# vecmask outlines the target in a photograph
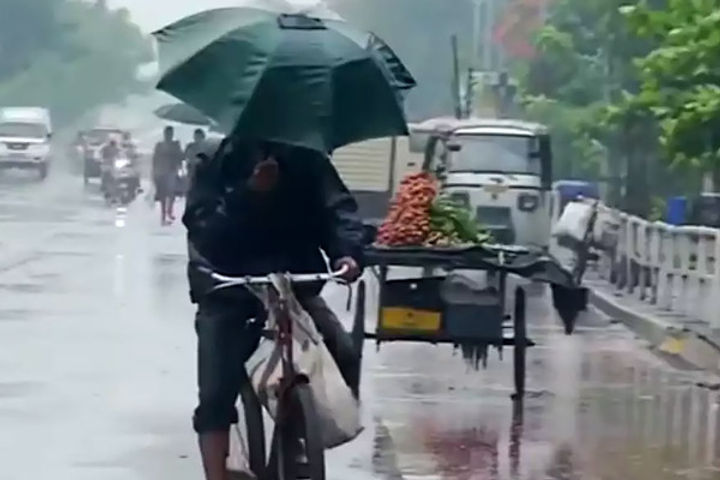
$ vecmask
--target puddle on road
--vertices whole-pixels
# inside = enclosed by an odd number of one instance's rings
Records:
[[[564,368],[561,374],[551,358],[532,369],[528,376],[553,375],[544,394],[526,396],[523,408],[514,408],[508,397],[482,386],[451,391],[466,400],[449,403],[440,390],[444,388],[432,371],[421,391],[444,397],[438,403],[428,403],[417,397],[417,379],[409,382],[381,377],[375,380],[375,390],[382,392],[379,426],[375,427],[376,449],[373,455],[373,470],[387,478],[461,480],[576,480],[594,479],[621,480],[720,479],[720,392],[696,386],[697,376],[691,373],[672,370],[663,365],[634,360],[622,353],[609,351],[591,351],[581,354],[577,365]],[[437,364],[444,365],[442,358],[436,357]]]
[[[0,312],[0,323],[7,322],[16,322],[27,321],[32,319],[35,313],[29,310],[17,309],[2,309]]]
[[[46,288],[42,285],[38,284],[27,283],[23,283],[7,284],[0,283],[0,293],[5,292],[13,293],[32,294],[39,294],[45,292]]]
[[[0,382],[0,399],[15,398],[20,398],[25,397],[37,391],[42,388],[42,384],[31,382]]]

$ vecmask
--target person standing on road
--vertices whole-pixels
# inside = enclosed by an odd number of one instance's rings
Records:
[[[334,269],[347,268],[346,281],[355,281],[361,274],[364,232],[355,201],[326,155],[307,150],[267,144],[253,145],[226,139],[213,157],[202,158],[193,177],[183,221],[188,231],[189,264],[188,271],[192,301],[198,305],[195,325],[198,338],[198,364],[199,404],[193,418],[194,429],[199,434],[199,443],[207,480],[227,480],[226,461],[229,450],[229,428],[239,420],[235,406],[241,382],[249,381],[243,366],[257,347],[263,328],[262,323],[248,321],[262,315],[262,307],[254,296],[243,288],[212,293],[212,280],[206,271],[210,270],[229,275],[263,275],[273,272],[309,273],[326,271],[327,267],[321,250],[327,254]],[[314,320],[346,382],[357,396],[360,362],[351,338],[332,311],[319,295],[322,284],[296,288],[298,299]]]
[[[133,171],[134,171],[136,176],[134,179],[134,186],[136,190],[140,190],[141,184],[141,171],[139,163],[139,155],[136,144],[133,139],[131,133],[126,131],[122,135],[122,139],[121,148],[127,155],[131,163]]]
[[[101,149],[100,154],[102,163],[101,164],[101,189],[104,194],[108,195],[111,182],[111,173],[114,166],[114,162],[118,159],[121,150],[116,139],[112,137]]]
[[[156,200],[160,202],[161,210],[161,225],[167,225],[175,220],[174,213],[174,204],[178,172],[182,164],[184,154],[180,142],[174,139],[174,128],[168,125],[164,130],[164,140],[156,144],[153,155],[152,169],[152,173],[156,191]]]
[[[203,129],[198,128],[194,132],[193,137],[193,141],[186,146],[185,157],[189,178],[193,177],[195,170],[200,160],[199,156],[204,150],[206,142],[206,135]]]

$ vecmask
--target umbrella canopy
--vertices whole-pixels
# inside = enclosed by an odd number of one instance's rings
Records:
[[[160,118],[168,121],[192,125],[203,126],[211,126],[214,122],[207,116],[192,106],[182,103],[180,103],[163,105],[154,111],[155,115]]]
[[[304,14],[282,14],[278,10],[241,7],[210,10],[183,19],[155,33],[159,46],[161,77],[158,88],[177,97],[217,122],[222,129],[243,137],[285,143],[327,152],[347,144],[373,138],[407,134],[407,126],[402,105],[402,92],[415,86],[414,79],[390,48],[375,35],[354,28],[341,20],[308,16]]]

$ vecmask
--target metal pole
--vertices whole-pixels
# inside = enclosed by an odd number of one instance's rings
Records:
[[[472,38],[473,44],[472,52],[473,54],[472,63],[475,67],[479,59],[480,53],[480,40],[481,18],[481,0],[473,0],[473,34]]]
[[[493,70],[492,51],[492,31],[494,27],[495,20],[494,19],[494,13],[492,4],[492,0],[486,0],[482,2],[483,10],[483,18],[484,22],[483,29],[483,71],[488,72]]]
[[[451,40],[453,63],[453,79],[452,84],[455,113],[455,117],[459,119],[462,117],[462,108],[460,96],[460,79],[457,35],[452,35]]]

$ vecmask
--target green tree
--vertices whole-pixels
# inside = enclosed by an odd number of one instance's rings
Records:
[[[37,0],[37,4],[46,3],[53,4],[43,14],[50,12],[49,30],[54,32],[53,40],[48,43],[38,43],[23,49],[24,54],[17,53],[16,68],[6,70],[6,74],[0,78],[0,105],[41,105],[49,107],[59,124],[70,121],[93,107],[107,102],[120,100],[143,86],[135,78],[137,66],[153,58],[151,43],[129,19],[127,11],[119,10],[113,11],[85,1],[53,0]],[[7,36],[7,42],[16,43],[24,36]],[[35,5],[35,1],[17,0],[0,0],[0,6],[4,6],[2,2],[15,2],[20,1]]]
[[[550,9],[547,24],[536,37],[537,57],[528,63],[521,64],[519,70],[528,117],[550,125],[555,135],[558,175],[594,179],[609,176],[611,201],[637,213],[645,213],[650,209],[649,166],[655,150],[652,139],[654,120],[650,117],[609,115],[609,108],[624,101],[626,93],[638,91],[638,80],[634,59],[646,54],[652,47],[652,39],[638,38],[619,10],[629,0],[556,0]],[[621,200],[621,178],[634,187],[625,189],[627,195]]]
[[[55,21],[55,9],[58,2],[54,0],[0,0],[0,81],[21,70],[28,67],[32,61],[34,55],[51,45],[56,39],[62,26]]]
[[[668,0],[666,8],[659,9],[645,3],[624,7],[623,11],[632,29],[637,35],[654,40],[658,45],[651,53],[637,62],[640,73],[641,88],[633,104],[645,109],[658,119],[660,140],[665,156],[674,172],[692,178],[707,172],[713,175],[715,186],[720,185],[720,5],[717,0]]]

